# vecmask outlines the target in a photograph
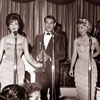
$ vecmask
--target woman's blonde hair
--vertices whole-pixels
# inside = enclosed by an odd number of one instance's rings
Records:
[[[80,18],[78,21],[77,26],[79,26],[81,24],[87,27],[87,32],[89,32],[89,34],[92,30],[93,26],[92,24],[88,19],[84,18]]]

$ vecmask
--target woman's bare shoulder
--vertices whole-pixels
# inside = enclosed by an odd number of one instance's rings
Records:
[[[2,39],[9,40],[11,41],[12,37],[11,34],[7,34],[9,35],[4,35],[6,36],[2,37]]]
[[[75,38],[74,43],[76,43],[80,40],[79,36],[78,38]]]
[[[4,40],[9,39],[9,35],[7,35],[3,37],[2,36],[1,41],[6,41]]]
[[[93,43],[94,43],[98,42],[96,38],[95,37],[91,37]]]
[[[19,34],[18,37],[19,39],[24,40],[27,38]]]

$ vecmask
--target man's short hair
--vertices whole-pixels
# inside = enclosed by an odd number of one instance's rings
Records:
[[[46,22],[46,19],[53,19],[55,24],[56,20],[52,15],[48,15],[44,18],[44,22]]]

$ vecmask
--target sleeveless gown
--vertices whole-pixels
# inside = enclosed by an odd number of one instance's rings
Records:
[[[7,42],[5,37],[4,42],[5,40],[4,48],[6,57],[3,59],[0,65],[0,77],[1,89],[7,85],[15,83],[14,82],[14,51],[15,45]],[[25,72],[24,63],[21,57],[23,52],[24,39],[23,37],[23,42],[18,44],[17,45],[17,70],[18,82],[19,86],[21,84],[23,84],[24,80],[24,76]]]
[[[77,96],[78,100],[88,100],[88,73],[89,59],[89,44],[85,45],[82,45],[77,43],[78,58],[75,66],[75,80],[76,86]],[[92,87],[91,92],[92,90],[91,95],[92,95],[91,100],[94,100],[95,94],[95,90],[97,79],[97,67],[95,62],[93,58],[92,59]],[[92,48],[94,48],[94,45],[92,45]]]

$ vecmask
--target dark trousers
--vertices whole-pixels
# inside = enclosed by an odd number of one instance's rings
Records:
[[[41,100],[48,100],[48,98],[47,98],[48,87],[51,90],[49,91],[49,95],[50,95],[50,100],[54,99],[53,100],[58,100],[59,99],[59,95],[60,95],[60,89],[59,89],[59,74],[56,74],[56,78],[55,79],[57,80],[54,82],[55,84],[53,84],[54,87],[54,89],[52,88],[52,76],[51,73],[47,73],[47,72],[38,72],[36,73],[36,82],[40,83],[42,85],[42,90],[41,90]],[[53,90],[52,89],[53,89]],[[53,92],[53,93],[52,92]],[[53,95],[52,95],[53,94]]]

